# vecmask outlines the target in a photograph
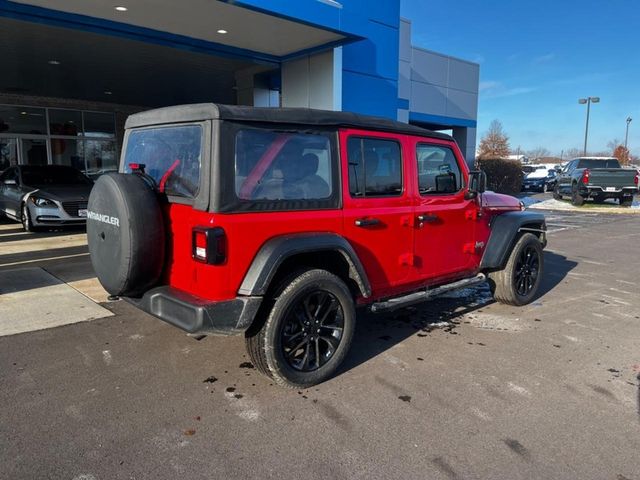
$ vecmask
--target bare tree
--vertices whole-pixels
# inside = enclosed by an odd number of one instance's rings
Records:
[[[488,130],[482,138],[478,150],[478,159],[495,158],[506,158],[510,155],[509,138],[505,132],[500,121],[496,119],[491,122]]]
[[[539,146],[527,152],[527,156],[532,160],[539,159],[543,157],[548,157],[551,155],[549,150],[543,147]]]
[[[615,138],[616,139],[610,140],[607,144],[607,149],[611,151],[611,152],[615,151],[615,149],[623,143],[619,139]]]
[[[579,148],[572,148],[568,149],[564,152],[563,159],[570,160],[574,158],[575,158],[583,156],[583,149]]]

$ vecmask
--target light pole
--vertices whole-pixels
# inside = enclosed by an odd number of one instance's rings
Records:
[[[632,120],[632,118],[631,117],[627,117],[626,122],[626,126],[625,141],[624,146],[626,151],[628,151],[627,147],[628,139],[629,126]]]
[[[584,149],[583,154],[585,157],[587,153],[587,149],[588,129],[589,125],[590,107],[591,103],[599,103],[600,99],[599,97],[589,97],[585,98],[578,99],[579,104],[587,104],[587,108],[586,123],[585,132]]]

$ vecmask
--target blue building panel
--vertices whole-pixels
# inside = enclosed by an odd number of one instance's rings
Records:
[[[393,80],[375,77],[355,72],[347,71],[343,71],[342,85],[343,93],[343,110],[396,119],[398,104],[397,93],[397,81]]]
[[[375,22],[370,22],[368,35],[366,40],[357,41],[344,46],[343,51],[343,69],[382,78],[397,80],[398,76],[399,50],[399,39],[398,30]]]

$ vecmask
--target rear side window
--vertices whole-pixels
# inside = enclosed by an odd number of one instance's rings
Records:
[[[282,132],[258,129],[240,129],[235,135],[235,192],[238,199],[243,200],[269,201],[280,200],[325,200],[331,198],[334,191],[330,141],[326,135],[296,132]]]
[[[125,172],[131,172],[130,164],[141,164],[145,166],[145,172],[154,179],[159,190],[171,196],[194,198],[198,192],[200,177],[203,129],[201,125],[182,125],[132,130],[129,135],[125,155]]]
[[[395,140],[354,137],[350,137],[347,142],[349,169],[349,189],[352,197],[400,196],[403,190],[402,171],[402,164],[400,146]]]
[[[421,195],[442,194],[449,194],[457,192],[462,188],[462,174],[455,156],[452,150],[447,147],[436,145],[419,144],[416,149],[417,159],[419,191]]]

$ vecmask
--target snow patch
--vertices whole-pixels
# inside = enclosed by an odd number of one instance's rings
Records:
[[[509,382],[508,385],[509,390],[513,392],[522,396],[525,396],[530,397],[531,395],[531,391],[530,393],[527,389],[512,382]]]
[[[112,361],[112,356],[110,351],[108,350],[104,350],[103,352],[102,350],[103,359],[106,365],[111,365]]]
[[[466,316],[473,327],[484,329],[491,330],[519,332],[520,331],[525,330],[526,326],[517,318],[492,314],[474,312]]]
[[[525,202],[526,207],[533,209],[567,211],[597,213],[616,213],[623,214],[627,213],[640,214],[640,200],[634,199],[631,207],[623,207],[613,203],[595,204],[591,202],[587,202],[583,206],[579,207],[574,206],[567,200],[561,200],[549,199],[539,202],[535,201],[529,205]],[[522,199],[523,203],[526,199]]]

